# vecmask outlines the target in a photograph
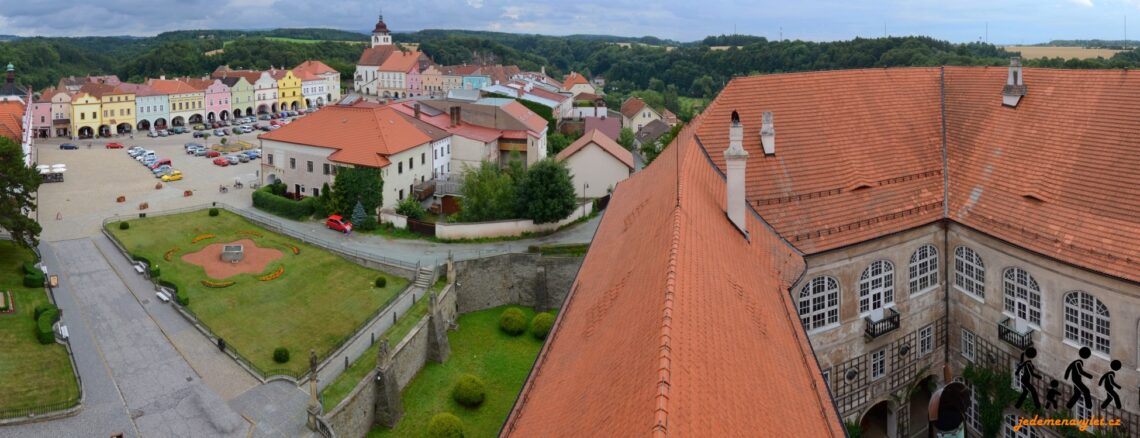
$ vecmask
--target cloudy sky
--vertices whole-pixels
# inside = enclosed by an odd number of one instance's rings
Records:
[[[577,33],[634,36],[650,35],[690,42],[714,34],[738,33],[821,41],[890,35],[922,34],[958,42],[975,41],[986,36],[994,43],[1032,43],[1058,39],[1120,39],[1124,36],[1126,15],[1134,19],[1134,38],[1140,38],[1140,0],[774,0],[752,1],[707,0],[659,0],[655,1],[617,0],[530,1],[516,0],[402,0],[380,1],[356,0],[85,0],[0,0],[0,34],[33,36],[122,35],[153,35],[164,31],[186,29],[264,29],[280,27],[326,27],[366,32],[371,29],[381,6],[389,27],[397,32],[424,29],[464,29],[561,35]]]

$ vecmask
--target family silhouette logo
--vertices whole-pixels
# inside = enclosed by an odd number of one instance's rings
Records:
[[[1033,347],[1028,347],[1023,353],[1014,374],[1020,385],[1022,392],[1015,405],[1019,410],[1027,400],[1031,400],[1035,409],[1057,409],[1057,398],[1062,392],[1058,390],[1059,382],[1055,379],[1050,380],[1050,387],[1046,394],[1046,405],[1042,406],[1036,389],[1033,384],[1033,379],[1042,379],[1033,363],[1038,351]],[[1082,346],[1078,352],[1078,358],[1069,363],[1063,377],[1068,380],[1074,388],[1065,408],[1072,409],[1077,403],[1081,403],[1086,412],[1091,410],[1095,401],[1084,379],[1094,380],[1094,376],[1085,370],[1085,361],[1091,357],[1091,349]],[[1042,418],[1036,414],[1032,418],[1020,417],[1012,428],[1015,432],[1024,427],[1036,427],[1041,426],[1052,427],[1061,426],[1076,427],[1082,432],[1091,427],[1119,427],[1121,420],[1102,417],[1078,418]],[[1123,387],[1116,382],[1116,372],[1120,370],[1122,365],[1119,360],[1112,360],[1110,364],[1111,371],[1107,372],[1097,380],[1097,385],[1103,387],[1107,396],[1100,405],[1101,410],[1113,404],[1117,410],[1122,406],[1117,390]]]

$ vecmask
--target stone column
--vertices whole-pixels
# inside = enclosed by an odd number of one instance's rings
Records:
[[[443,363],[448,359],[450,351],[449,342],[447,336],[448,321],[444,318],[442,308],[436,295],[433,291],[429,296],[428,347],[428,359],[439,363]]]
[[[389,428],[394,427],[403,416],[402,402],[400,396],[400,390],[396,375],[396,371],[389,348],[389,341],[384,339],[378,349],[377,357],[376,392],[374,423]]]
[[[317,372],[318,360],[314,350],[310,350],[310,391],[311,395],[307,409],[307,425],[310,430],[317,431],[318,429],[317,417],[321,414],[322,408],[317,395],[317,388],[318,374]]]
[[[446,264],[446,276],[448,284],[454,284],[456,280],[456,271],[454,262],[449,250],[449,255]]]

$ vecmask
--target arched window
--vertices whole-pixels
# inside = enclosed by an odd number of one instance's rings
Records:
[[[1011,316],[1034,325],[1040,326],[1041,312],[1041,306],[1040,289],[1037,283],[1029,273],[1023,269],[1016,267],[1005,270],[1004,276],[1004,311]]]
[[[954,283],[956,288],[971,295],[984,300],[985,269],[984,264],[980,256],[974,251],[968,247],[960,246],[955,249],[955,274]]]
[[[838,324],[838,315],[840,290],[838,281],[831,277],[822,276],[814,278],[801,289],[798,302],[798,311],[802,323],[806,330],[813,330],[829,326],[833,324]]]
[[[1065,310],[1065,320],[1064,325],[1065,339],[1090,348],[1106,355],[1110,355],[1110,323],[1109,312],[1106,306],[1091,294],[1081,291],[1073,291],[1066,294],[1064,302]]]
[[[912,295],[927,291],[939,284],[939,277],[938,252],[933,245],[923,245],[914,252],[910,258],[909,265],[909,291]]]
[[[862,272],[859,285],[860,313],[867,313],[873,310],[886,307],[894,303],[893,287],[894,283],[893,272],[893,266],[889,261],[880,260],[874,262]]]
[[[1017,415],[1006,415],[1003,429],[1002,438],[1036,438],[1039,436],[1033,427],[1022,427],[1015,429],[1019,422]]]

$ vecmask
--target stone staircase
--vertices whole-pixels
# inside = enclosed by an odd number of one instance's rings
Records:
[[[419,267],[414,283],[415,286],[420,288],[427,289],[431,286],[433,282],[433,277],[432,279],[434,273],[431,267]]]

